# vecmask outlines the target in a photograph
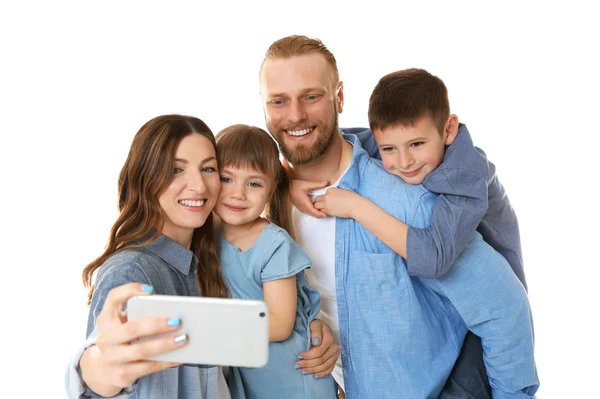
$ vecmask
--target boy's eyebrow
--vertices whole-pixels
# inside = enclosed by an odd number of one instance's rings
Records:
[[[425,137],[415,137],[402,143],[403,145],[412,143],[420,141],[425,141],[428,139]],[[380,148],[384,147],[397,146],[396,144],[391,144],[381,143],[383,144],[378,144],[379,149]]]
[[[216,157],[214,156],[210,156],[201,161],[202,164],[206,163],[212,160],[216,160]],[[174,160],[175,162],[179,162],[184,164],[188,164],[189,162],[188,160],[180,158],[175,158]]]

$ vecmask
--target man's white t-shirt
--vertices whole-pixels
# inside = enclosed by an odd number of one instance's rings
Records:
[[[335,217],[317,218],[303,214],[294,207],[294,225],[298,243],[311,259],[312,268],[304,270],[309,283],[318,290],[321,298],[321,311],[317,317],[329,325],[333,331],[337,345],[340,342],[335,280]],[[332,373],[338,385],[344,388],[341,355]],[[334,185],[311,192],[311,199],[323,194],[330,188],[338,186],[339,180]]]

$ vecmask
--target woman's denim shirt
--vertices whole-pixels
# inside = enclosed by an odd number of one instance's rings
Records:
[[[484,358],[495,398],[510,397],[531,397],[539,385],[533,354],[533,329],[530,309],[525,290],[504,258],[483,241],[477,232],[448,273],[438,280],[409,277],[403,259],[352,218],[336,218],[335,270],[344,379],[347,396],[354,398],[437,398],[455,363],[468,328],[483,339]],[[345,139],[353,144],[353,159],[338,187],[354,191],[372,201],[396,218],[416,227],[428,226],[435,196],[420,185],[409,185],[384,170],[380,161],[370,158],[354,135],[344,135]]]
[[[153,286],[155,294],[189,296],[200,296],[196,273],[199,259],[190,251],[162,234],[157,240],[138,249],[126,249],[117,253],[106,261],[100,269],[97,276],[88,321],[87,333],[88,339],[85,345],[73,359],[66,376],[66,385],[70,398],[89,397],[97,397],[93,392],[85,388],[78,372],[79,361],[85,348],[95,343],[97,336],[95,322],[111,289],[130,282],[144,283]],[[121,398],[152,399],[156,398],[205,399],[218,399],[229,398],[229,392],[218,367],[200,367],[192,365],[183,365],[142,377],[131,387],[117,397]]]

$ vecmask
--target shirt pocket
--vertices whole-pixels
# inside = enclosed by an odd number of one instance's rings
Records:
[[[407,271],[399,256],[393,252],[375,253],[355,250],[350,254],[345,287],[348,312],[348,342],[353,358],[357,354],[372,359],[385,359],[389,353],[406,353],[410,347],[409,333],[411,326],[411,307],[412,289]]]

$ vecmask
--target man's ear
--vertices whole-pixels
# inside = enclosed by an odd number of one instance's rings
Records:
[[[342,113],[343,112],[344,98],[343,87],[343,83],[341,80],[338,84],[336,91],[336,108],[338,113]]]
[[[448,118],[445,125],[444,129],[445,141],[445,145],[450,145],[455,139],[457,135],[459,123],[457,115],[451,114]]]

